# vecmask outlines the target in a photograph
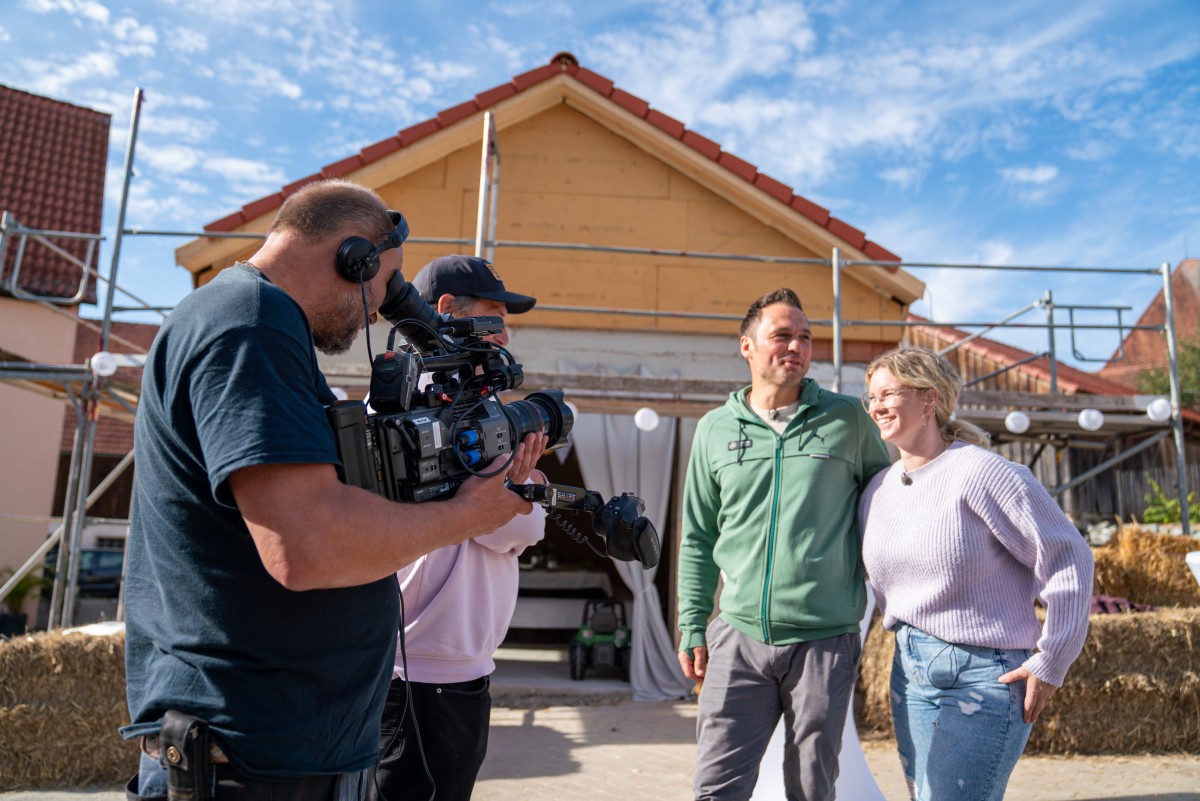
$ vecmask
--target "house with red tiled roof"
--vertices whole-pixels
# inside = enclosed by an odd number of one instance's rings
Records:
[[[1149,476],[1167,488],[1177,486],[1176,453],[1169,422],[1155,422],[1146,414],[1153,397],[1139,394],[1136,389],[1108,378],[1102,369],[1098,375],[1058,362],[1052,366],[1047,354],[1035,353],[909,314],[909,322],[926,323],[907,328],[905,342],[945,352],[964,379],[964,391],[960,399],[958,416],[988,430],[995,448],[1013,460],[1029,466],[1047,488],[1056,488],[1153,438],[1157,442],[1122,459],[1118,464],[1067,491],[1065,510],[1083,519],[1139,516],[1144,508]],[[1200,414],[1185,409],[1182,414],[1185,434],[1185,463],[1189,468],[1189,488],[1200,487]],[[1104,413],[1101,429],[1091,432],[1080,427],[1079,414],[1086,408]],[[1012,411],[1021,411],[1029,420],[1029,429],[1014,433],[1006,420]],[[1158,337],[1157,332],[1136,332]]]
[[[1131,331],[1125,338],[1120,348],[1099,372],[1102,377],[1140,392],[1142,373],[1148,369],[1166,370],[1168,366],[1167,345],[1163,334],[1155,331]],[[1187,259],[1180,262],[1170,276],[1171,293],[1176,333],[1179,341],[1189,340],[1200,344],[1200,259]],[[1164,291],[1160,290],[1139,317],[1137,324],[1145,326],[1162,326],[1166,318]]]
[[[280,188],[205,226],[214,233],[265,233],[284,198],[312,180],[340,176],[370,186],[408,217],[414,238],[405,247],[406,273],[411,275],[428,260],[451,250],[470,252],[477,228],[484,115],[493,114],[501,167],[496,184],[495,264],[509,288],[536,296],[540,304],[518,321],[529,368],[554,371],[566,332],[605,332],[632,337],[654,333],[659,346],[618,345],[637,352],[658,350],[669,357],[653,369],[680,367],[674,357],[698,352],[705,366],[684,364],[684,376],[712,367],[711,349],[700,343],[707,334],[716,338],[725,373],[705,377],[744,378],[744,367],[728,340],[739,319],[752,299],[783,284],[799,290],[811,320],[829,320],[834,312],[829,265],[802,261],[828,260],[836,248],[843,259],[888,262],[899,258],[860,230],[694,130],[578,63],[571,54],[559,53],[549,62]],[[895,265],[861,266],[846,272],[842,313],[858,319],[898,320],[924,290],[921,282]],[[258,246],[255,241],[201,238],[180,246],[175,255],[199,285]],[[897,341],[896,329],[863,327],[846,331],[844,350],[847,360],[864,362]],[[602,362],[614,343],[598,349],[582,341],[568,349],[582,362]],[[827,324],[815,330],[817,361],[831,358],[831,330]]]
[[[0,85],[0,213],[4,214],[0,240],[0,362],[71,363],[76,337],[75,317],[79,302],[95,300],[95,283],[78,262],[94,266],[101,223],[110,120],[107,114]],[[47,536],[47,519],[57,512],[52,506],[59,461],[63,414],[61,402],[0,381],[0,441],[7,468],[0,486],[0,513],[29,519],[0,519],[0,568],[20,566]],[[30,235],[29,230],[93,235],[93,240]],[[11,469],[18,458],[21,469]]]
[[[827,385],[832,381],[833,256],[862,263],[843,275],[841,301],[847,319],[900,321],[925,286],[894,263],[900,258],[854,225],[682,122],[562,53],[543,64],[260,197],[204,227],[212,233],[265,234],[285,198],[312,180],[339,176],[371,187],[408,218],[413,236],[404,247],[405,273],[411,278],[427,261],[450,252],[473,252],[483,198],[495,204],[494,230],[485,235],[494,265],[509,289],[539,298],[534,310],[508,321],[514,332],[511,348],[526,370],[525,389],[559,385],[583,414],[577,416],[575,446],[562,464],[548,456],[546,468],[562,483],[583,486],[597,476],[625,475],[617,492],[639,482],[663,542],[663,568],[656,579],[662,598],[670,598],[677,524],[668,502],[685,467],[695,419],[749,379],[737,346],[737,326],[752,300],[783,285],[797,289],[815,329],[813,378]],[[202,236],[177,248],[176,259],[200,284],[256,249],[258,241]],[[895,326],[860,326],[844,331],[844,357],[858,366],[845,389],[858,392],[866,360],[894,345],[900,336]],[[320,357],[327,375],[352,395],[363,388],[368,357],[362,337],[354,350],[337,363]],[[634,430],[632,413],[643,406],[653,406],[667,422],[651,433]],[[499,167],[481,181],[487,116],[491,116]],[[576,544],[549,540],[559,564],[577,563],[586,556]],[[618,452],[639,454],[637,469],[607,465]],[[584,431],[604,414],[610,415],[608,439]],[[377,348],[385,339],[386,327],[371,336]],[[624,447],[608,448],[618,430]]]

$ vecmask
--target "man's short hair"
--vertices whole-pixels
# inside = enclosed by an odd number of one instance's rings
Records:
[[[763,309],[770,305],[781,303],[793,307],[802,312],[804,311],[800,300],[797,294],[789,288],[784,287],[769,292],[752,303],[747,312],[741,324],[739,331],[739,336],[746,336],[756,327],[762,316]]]
[[[387,235],[393,229],[394,224],[383,201],[375,192],[359,184],[341,179],[325,179],[307,184],[286,199],[270,228],[269,233],[287,230],[298,234],[307,242],[321,241],[344,232],[349,228],[359,228],[374,241]]]

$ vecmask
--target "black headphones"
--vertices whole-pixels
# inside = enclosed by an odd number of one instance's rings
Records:
[[[339,274],[347,280],[356,284],[365,283],[376,276],[380,268],[380,255],[387,250],[400,246],[409,237],[409,228],[406,220],[399,211],[389,210],[388,213],[394,225],[393,230],[377,246],[364,238],[356,236],[345,239],[338,248],[336,259],[336,266]]]

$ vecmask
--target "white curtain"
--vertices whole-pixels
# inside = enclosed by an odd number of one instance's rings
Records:
[[[645,514],[659,531],[659,538],[664,548],[673,547],[663,539],[672,479],[672,466],[677,420],[663,417],[653,431],[642,431],[635,426],[633,415],[581,414],[576,417],[572,435],[585,485],[607,499],[622,492],[633,492],[646,503]],[[658,567],[644,571],[638,562],[613,561],[618,573],[633,593],[632,627],[631,680],[634,700],[645,701],[682,698],[691,693],[692,683],[686,679],[678,662],[673,638],[664,621],[661,601],[654,580]],[[599,367],[587,372],[611,372]],[[644,366],[639,374],[650,375]],[[560,363],[560,370],[572,368]]]

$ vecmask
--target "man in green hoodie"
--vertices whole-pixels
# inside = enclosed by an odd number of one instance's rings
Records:
[[[796,293],[783,287],[753,302],[741,325],[740,349],[749,366],[752,383],[702,418],[696,430],[687,475],[678,580],[679,658],[685,674],[701,686],[697,726],[698,750],[694,784],[696,801],[751,798],[766,747],[782,713],[786,724],[784,782],[788,798],[819,801],[833,798],[841,739],[861,653],[859,624],[867,603],[855,510],[861,489],[892,460],[857,398],[827,392],[806,376],[812,357],[812,332]],[[719,578],[723,579],[719,615],[709,622]]]

